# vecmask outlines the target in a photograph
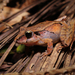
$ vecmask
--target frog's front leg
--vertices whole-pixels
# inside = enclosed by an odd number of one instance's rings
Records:
[[[44,43],[47,43],[47,50],[41,54],[42,57],[46,56],[50,54],[51,54],[51,53],[53,49],[53,43],[52,39],[46,38],[42,40]]]

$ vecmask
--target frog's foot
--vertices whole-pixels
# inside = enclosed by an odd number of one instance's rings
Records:
[[[48,55],[47,49],[46,51],[42,53],[39,57],[41,58],[39,59],[42,59],[46,56]]]
[[[41,58],[39,59],[43,59],[46,55],[47,56],[51,54],[51,52],[48,52],[46,49],[46,51],[42,53],[39,57]]]

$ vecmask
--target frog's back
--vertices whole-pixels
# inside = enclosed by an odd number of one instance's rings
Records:
[[[42,22],[38,24],[31,27],[29,27],[25,30],[27,31],[31,31],[36,32],[44,30],[47,28],[49,28],[52,26],[53,29],[54,26],[53,25],[57,24],[57,26],[62,24],[60,24],[60,21],[59,21],[44,21],[46,22]],[[56,29],[55,31],[56,27],[55,27],[54,31],[56,32]],[[51,29],[47,29],[49,30]]]
[[[31,27],[29,27],[25,30],[28,31],[28,30],[31,31],[35,32],[44,30],[46,27],[50,26],[50,23],[52,23],[52,21],[44,21],[46,22],[42,22]]]

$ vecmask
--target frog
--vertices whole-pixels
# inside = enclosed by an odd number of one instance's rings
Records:
[[[26,45],[27,46],[32,46],[36,45],[43,46],[47,46],[47,50],[46,51],[42,53],[42,57],[46,56],[51,54],[53,50],[53,45],[59,43],[59,42],[62,44],[60,44],[62,48],[60,49],[67,47],[68,47],[73,44],[74,40],[73,41],[74,35],[74,23],[73,25],[69,24],[68,24],[64,21],[45,21],[40,23],[39,23],[33,26],[28,27],[24,27],[24,26],[20,28],[20,32],[19,33],[16,37],[15,39],[17,43]],[[57,52],[59,50],[58,48]]]

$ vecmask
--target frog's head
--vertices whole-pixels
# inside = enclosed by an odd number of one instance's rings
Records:
[[[37,35],[33,32],[28,30],[29,31],[25,31],[24,35],[20,36],[18,40],[17,39],[17,43],[22,44],[24,44],[28,46],[35,45],[35,44],[39,39]],[[20,32],[20,34],[21,34],[21,33]]]

